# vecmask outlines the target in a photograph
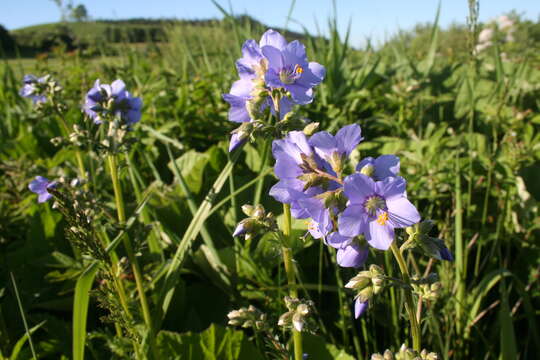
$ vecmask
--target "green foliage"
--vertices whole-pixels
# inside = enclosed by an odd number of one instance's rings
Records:
[[[215,325],[211,325],[208,329],[200,333],[186,333],[182,334],[166,331],[162,331],[158,334],[157,343],[161,357],[165,359],[207,360],[228,360],[251,359],[255,360],[264,359],[260,353],[246,337],[243,332]]]

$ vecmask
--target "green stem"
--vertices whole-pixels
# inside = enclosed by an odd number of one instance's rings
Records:
[[[287,243],[282,245],[282,250],[285,270],[286,272],[289,289],[289,296],[292,298],[298,298],[298,292],[296,286],[296,279],[294,266],[292,256],[292,251],[290,247],[290,239],[292,226],[291,219],[290,204],[283,204],[284,216],[283,234]],[[303,360],[302,339],[302,334],[293,327],[292,331],[294,348],[294,360]]]
[[[269,159],[270,140],[266,139],[263,146],[260,169],[259,168],[259,173],[262,173],[266,167]],[[264,184],[265,177],[263,176],[258,181],[256,186],[255,193],[253,201],[253,205],[256,205],[260,203],[261,196]]]
[[[409,318],[411,327],[411,331],[413,342],[413,346],[414,350],[421,352],[421,333],[420,329],[419,324],[417,320],[414,302],[411,289],[404,289],[405,301],[405,305]],[[406,284],[410,284],[410,278],[407,266],[403,257],[400,251],[397,246],[395,239],[391,245],[391,249],[396,260],[399,266],[402,276],[403,280]]]
[[[153,330],[151,317],[147,300],[144,290],[140,266],[136,257],[132,246],[127,236],[124,236],[122,240],[129,260],[131,264],[135,279],[137,291],[138,292],[145,323],[149,330],[150,334],[150,338],[153,338]],[[117,160],[116,155],[108,155],[108,163],[114,190],[118,219],[120,224],[124,224],[126,220],[125,210],[122,192],[121,184],[119,180],[117,168]]]

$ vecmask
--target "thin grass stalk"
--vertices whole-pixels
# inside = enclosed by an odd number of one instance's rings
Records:
[[[406,311],[407,311],[410,323],[414,350],[421,352],[421,333],[419,325],[417,321],[416,312],[413,298],[411,289],[407,288],[408,289],[404,289]],[[395,239],[391,245],[391,249],[394,256],[399,266],[403,279],[406,284],[410,284],[410,277],[406,263],[397,245]]]
[[[37,360],[37,358],[33,343],[31,336],[31,333],[25,316],[24,311],[16,283],[13,273],[10,270],[10,277],[19,309],[25,330],[26,336],[27,336],[32,355],[33,359]]]
[[[461,177],[459,153],[456,156],[455,204],[455,253],[456,264],[455,271],[455,277],[457,284],[457,296],[455,313],[456,311],[456,326],[458,335],[462,335],[462,327],[463,307],[465,300],[465,289],[464,268],[465,264],[464,259],[464,250],[462,233],[463,229],[463,223],[462,219],[463,215],[462,202]]]
[[[349,319],[351,315],[346,313],[346,307],[344,299],[344,291],[338,291],[338,296],[339,314],[340,318],[339,323],[339,327],[341,331],[343,340],[345,347],[348,347],[349,345],[347,330],[346,324],[348,323],[347,319]],[[336,252],[329,248],[328,249],[334,270],[334,273],[339,290],[340,289],[344,289],[344,285],[342,279],[340,275],[340,268],[337,262],[335,253]]]
[[[399,340],[399,316],[398,312],[399,308],[397,302],[396,294],[396,290],[393,286],[388,290],[390,291],[391,313],[393,336],[396,341],[395,345],[398,345]],[[388,274],[391,278],[393,275],[393,270],[391,264],[391,256],[389,252],[384,253],[386,267],[388,270]]]
[[[298,298],[298,292],[296,286],[296,278],[292,255],[292,251],[290,247],[292,224],[291,213],[289,204],[283,204],[284,217],[283,228],[283,233],[286,243],[282,247],[282,252],[289,290],[289,296],[292,298]],[[302,339],[302,334],[297,330],[293,326],[292,330],[294,350],[294,360],[303,360]]]

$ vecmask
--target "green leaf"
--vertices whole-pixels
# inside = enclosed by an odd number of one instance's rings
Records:
[[[84,359],[84,351],[86,336],[86,326],[89,300],[90,296],[90,290],[91,288],[98,269],[97,263],[93,263],[93,265],[89,267],[77,281],[75,289],[73,308],[73,360],[80,360]]]
[[[26,332],[17,342],[13,348],[12,351],[11,355],[8,360],[15,360],[17,359],[22,348],[27,341],[28,339],[28,335]],[[42,321],[42,322],[33,327],[28,331],[30,335],[31,335],[43,325],[44,325],[46,321]]]
[[[175,160],[176,165],[180,170],[181,174],[189,188],[193,193],[197,193],[200,191],[203,181],[203,176],[204,170],[209,159],[208,154],[200,153],[194,150],[190,150],[182,155],[181,157]],[[174,170],[172,162],[167,165],[173,172]]]
[[[243,332],[227,328],[212,324],[209,328],[199,334],[190,332],[182,334],[166,331],[162,331],[158,334],[156,343],[160,355],[165,359],[206,360],[227,360],[248,359],[253,360],[264,359],[260,353],[246,337]]]
[[[331,344],[326,344],[325,340],[322,337],[305,333],[302,335],[303,341],[303,352],[308,354],[310,360],[354,360],[354,357],[348,354],[344,350],[340,350]]]

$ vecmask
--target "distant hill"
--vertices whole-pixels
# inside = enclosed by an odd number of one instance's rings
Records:
[[[48,51],[55,46],[62,45],[69,49],[80,48],[91,46],[100,46],[118,43],[134,43],[163,42],[167,41],[167,29],[173,27],[184,27],[188,28],[199,27],[209,28],[230,25],[230,20],[218,20],[214,19],[196,20],[156,19],[134,18],[133,19],[117,20],[100,19],[96,21],[51,23],[25,27],[11,31],[10,34],[23,54]],[[266,25],[248,16],[240,16],[233,19],[245,28],[266,30]],[[288,31],[286,37],[303,39],[305,35]]]

